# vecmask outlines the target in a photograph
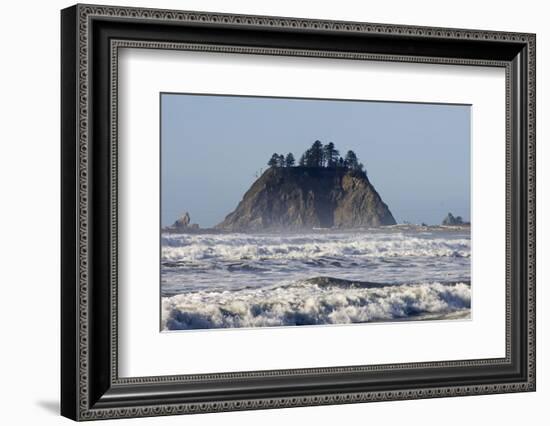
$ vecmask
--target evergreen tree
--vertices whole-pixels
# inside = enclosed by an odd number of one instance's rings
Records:
[[[358,158],[354,151],[350,150],[346,153],[345,157],[341,157],[333,142],[324,145],[317,139],[301,156],[298,165],[301,167],[329,167],[327,168],[339,167],[346,168],[353,171],[360,171],[365,173],[363,164],[359,162]],[[286,156],[274,154],[268,164],[272,167],[294,167],[296,162],[293,155],[290,151]]]
[[[278,157],[277,164],[278,167],[284,167],[285,165],[285,159],[284,155],[280,154]]]
[[[339,154],[338,150],[335,149],[335,146],[333,142],[329,142],[328,144],[323,147],[324,155],[324,162],[326,167],[336,167],[337,165]]]
[[[295,164],[295,159],[292,153],[290,152],[289,152],[286,157],[285,160],[285,167],[293,167]]]
[[[270,159],[267,164],[271,167],[278,167],[279,159],[279,158],[278,154],[274,153]]]
[[[322,167],[324,162],[324,152],[322,143],[317,139],[312,145],[309,151],[309,156],[306,157],[306,164],[311,167]]]
[[[359,165],[358,159],[355,153],[351,150],[349,150],[346,155],[344,160],[345,166],[349,169],[353,170],[357,170]]]
[[[316,163],[311,149],[307,149],[304,154],[305,166],[308,167],[316,167]]]

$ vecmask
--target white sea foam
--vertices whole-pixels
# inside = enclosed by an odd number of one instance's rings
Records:
[[[188,235],[164,234],[162,238],[162,260],[170,262],[178,261],[193,262],[209,261],[215,259],[226,261],[253,260],[313,260],[321,258],[381,258],[404,257],[470,257],[470,238],[433,238],[407,235],[402,233],[372,234],[363,233],[353,234],[301,235],[248,235],[244,234],[214,235]]]
[[[345,287],[338,285],[319,286],[310,282],[299,282],[295,284],[233,291],[198,291],[162,298],[162,327],[166,330],[299,325],[341,324],[410,319],[425,319],[450,315],[468,317],[470,311],[471,295],[469,283],[441,283],[437,282],[395,285],[371,288]]]
[[[443,230],[430,232],[383,230],[367,232],[325,232],[283,235],[271,234],[162,234],[161,275],[162,319],[165,329],[279,326],[301,324],[332,324],[457,316],[469,315],[470,297],[470,240],[469,229],[449,231]],[[326,286],[314,278],[333,277]],[[383,283],[379,285],[356,286],[358,282]]]

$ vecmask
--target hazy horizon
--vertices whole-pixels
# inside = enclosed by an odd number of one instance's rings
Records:
[[[184,212],[189,212],[192,222],[206,228],[221,222],[237,205],[257,177],[268,168],[267,163],[273,153],[293,153],[297,161],[305,150],[316,140],[326,143],[333,142],[342,155],[352,149],[365,166],[369,179],[398,222],[439,224],[449,212],[470,221],[470,105],[459,105],[327,100],[176,94],[161,94],[161,226],[171,225]]]

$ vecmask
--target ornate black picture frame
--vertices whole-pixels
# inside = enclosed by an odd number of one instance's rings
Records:
[[[61,386],[61,414],[75,420],[86,420],[377,401],[529,391],[535,391],[535,34],[298,19],[86,5],[76,5],[61,11],[62,98],[62,181]],[[117,54],[119,48],[178,49],[284,56],[289,55],[333,58],[503,67],[506,71],[506,206],[506,354],[505,358],[418,363],[353,366],[328,366],[322,368],[172,376],[124,378],[118,377],[117,268]]]

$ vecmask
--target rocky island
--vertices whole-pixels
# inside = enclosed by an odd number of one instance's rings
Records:
[[[292,153],[271,155],[266,171],[260,171],[241,197],[235,209],[213,228],[202,228],[192,222],[191,214],[184,212],[171,226],[164,228],[161,237],[161,330],[175,330],[365,323],[372,322],[469,319],[471,310],[470,228],[461,217],[449,213],[441,225],[396,224],[394,217],[371,181],[364,166],[351,150],[341,157],[332,143],[326,145],[317,140],[296,162]]]
[[[302,156],[298,165],[294,165],[294,158],[291,152],[285,156],[274,153],[268,163],[270,167],[255,181],[245,194],[235,210],[226,217],[215,229],[231,232],[257,232],[298,231],[322,228],[345,229],[364,227],[376,227],[396,224],[394,217],[368,178],[363,166],[352,151],[348,151],[345,157],[340,157],[332,142],[324,146],[317,140]]]

